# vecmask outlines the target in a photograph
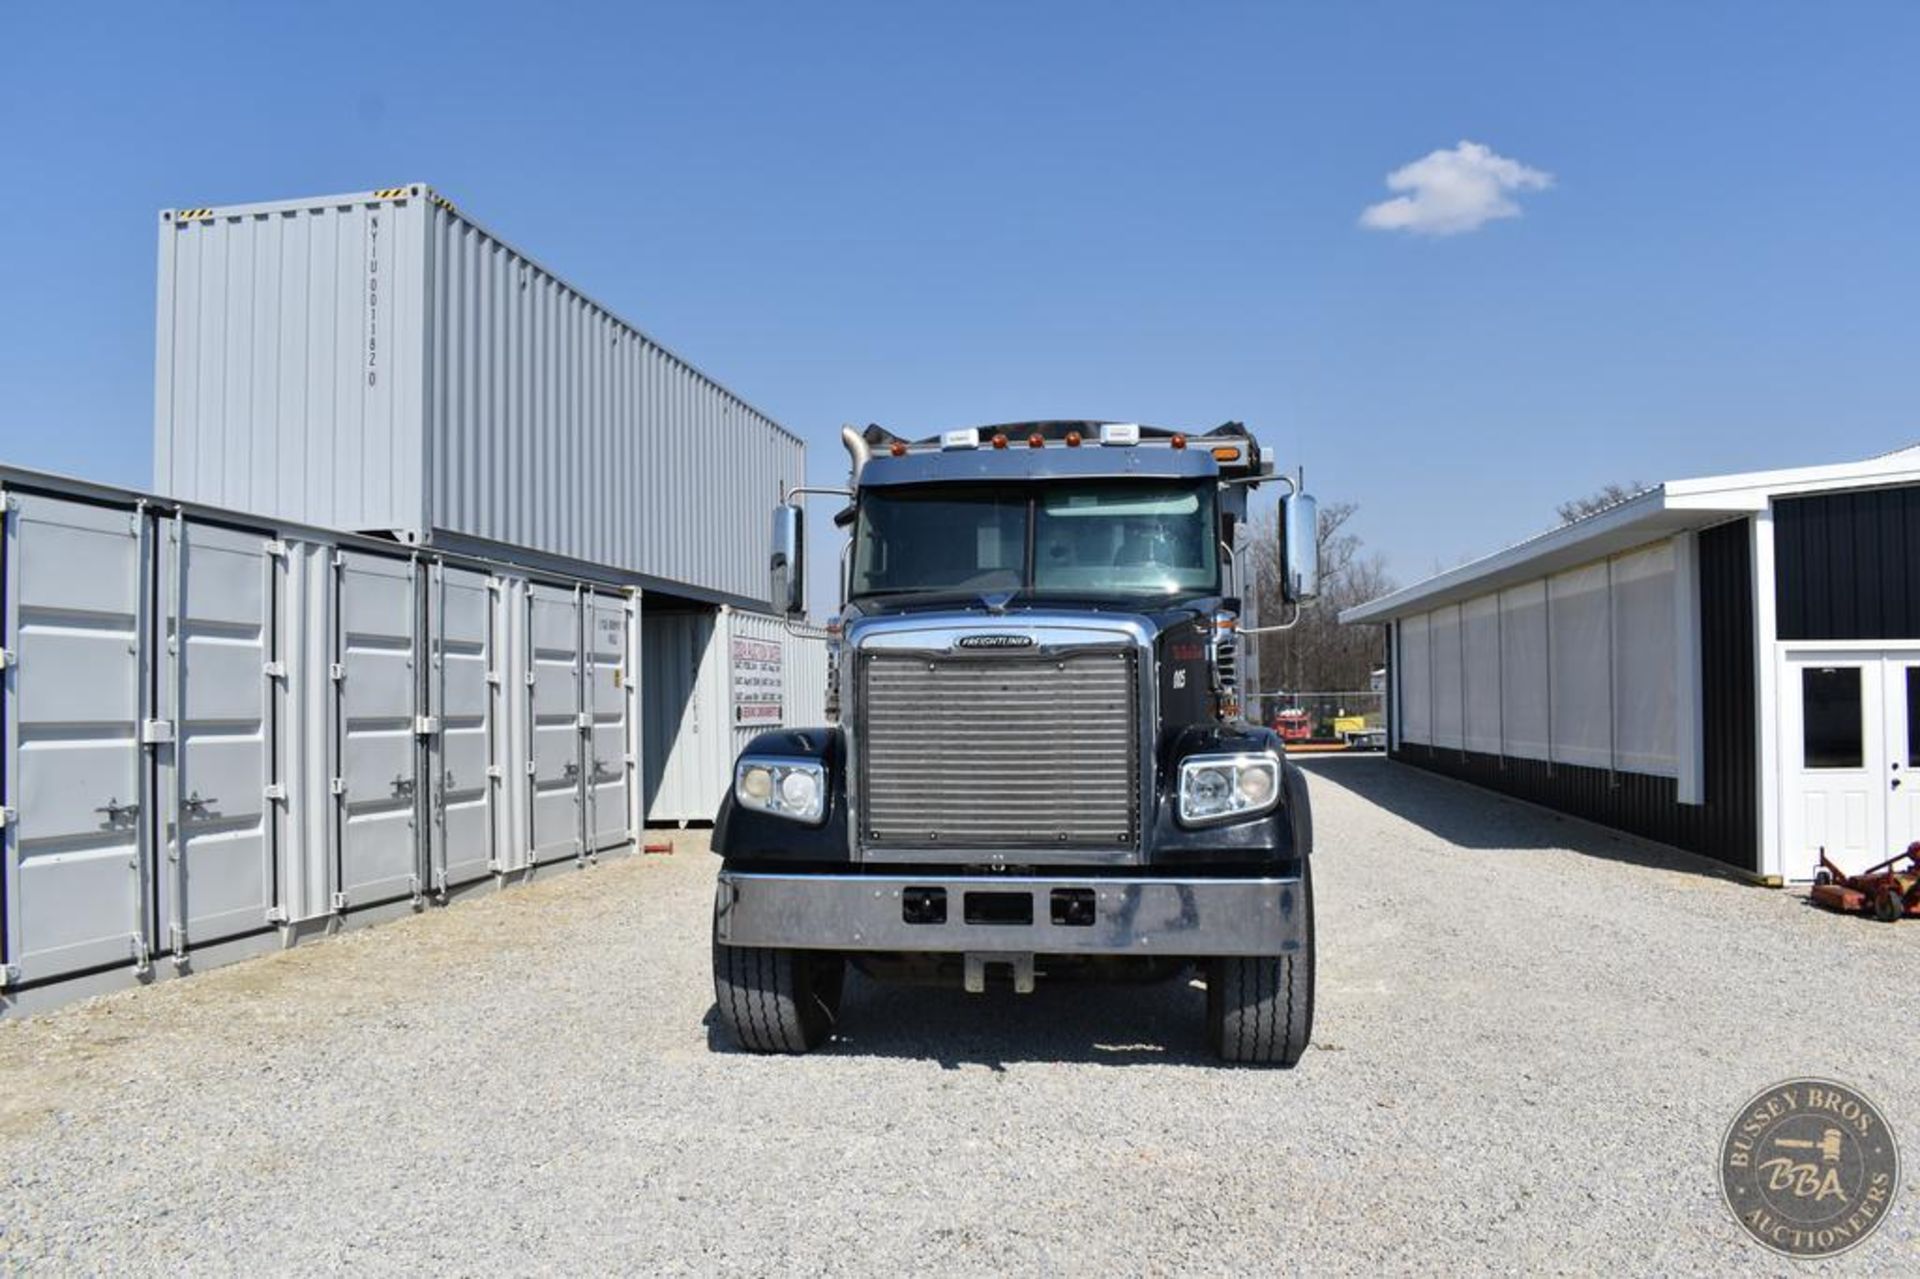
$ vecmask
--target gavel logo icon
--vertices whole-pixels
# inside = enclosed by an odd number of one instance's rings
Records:
[[[1777,1147],[1800,1150],[1817,1150],[1825,1163],[1836,1164],[1840,1162],[1843,1136],[1841,1130],[1827,1127],[1819,1141],[1783,1137],[1775,1138],[1773,1144]]]

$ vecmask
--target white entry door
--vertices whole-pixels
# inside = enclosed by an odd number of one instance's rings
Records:
[[[1920,653],[1830,651],[1789,655],[1783,699],[1782,780],[1784,789],[1785,873],[1794,880],[1812,877],[1821,851],[1845,871],[1856,872],[1883,861],[1920,839]]]
[[[1888,757],[1887,782],[1889,794],[1886,858],[1903,851],[1920,838],[1920,652],[1887,656],[1882,669]]]

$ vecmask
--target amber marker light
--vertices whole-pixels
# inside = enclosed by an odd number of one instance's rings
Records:
[[[903,442],[895,441],[890,446],[890,454],[894,457],[900,457],[905,455],[907,451],[907,447]]]
[[[999,450],[1004,450],[1007,446],[1008,442],[1007,438],[1004,434],[996,433],[992,438],[991,442],[994,449]]]
[[[1182,434],[1175,433],[1171,438],[1170,444],[1173,449],[1178,450],[1185,450],[1187,443],[1186,437]]]
[[[1029,447],[1037,449],[1044,447],[1044,439],[1039,433],[1033,433],[1028,438]]]
[[[1072,431],[1067,434],[1065,438],[1065,442],[1068,447],[1079,447],[1082,442],[1082,436],[1076,431]]]
[[[1234,462],[1240,459],[1240,450],[1236,447],[1215,447],[1212,451],[1212,455],[1217,462]]]

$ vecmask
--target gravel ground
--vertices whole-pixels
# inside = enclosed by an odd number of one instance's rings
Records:
[[[1217,1069],[1204,1054],[1199,989],[1052,987],[1027,997],[850,985],[843,1039],[811,1059],[761,1059],[727,1051],[711,1034],[707,912],[715,862],[690,833],[672,857],[638,857],[182,981],[0,1026],[0,1268],[108,1271],[412,1270],[750,1272],[1219,1271],[1272,1266],[1353,1271],[1802,1271],[1749,1243],[1721,1205],[1713,1169],[1722,1129],[1747,1097],[1782,1077],[1817,1073],[1853,1083],[1879,1102],[1909,1146],[1906,1181],[1887,1225],[1862,1248],[1816,1271],[1920,1271],[1920,1103],[1907,1076],[1920,1044],[1906,996],[1920,925],[1883,926],[1816,913],[1798,894],[1757,890],[1704,873],[1704,864],[1372,758],[1313,762],[1321,991],[1314,1047],[1295,1072]]]

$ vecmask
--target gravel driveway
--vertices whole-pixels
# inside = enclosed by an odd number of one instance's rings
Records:
[[[807,1060],[749,1058],[711,1040],[707,934],[714,861],[690,833],[672,857],[638,857],[197,977],[0,1026],[0,1268],[218,1272],[332,1269],[706,1272],[1061,1269],[1148,1273],[1249,1268],[1687,1272],[1790,1269],[1746,1239],[1722,1207],[1712,1168],[1723,1127],[1751,1093],[1792,1074],[1829,1075],[1865,1090],[1907,1142],[1908,1172],[1888,1225],[1830,1271],[1920,1271],[1920,1100],[1908,1074],[1920,1044],[1905,985],[1920,953],[1920,923],[1885,926],[1815,913],[1798,894],[1749,888],[1703,872],[1705,864],[1376,759],[1339,757],[1310,764],[1319,838],[1320,988],[1315,1044],[1295,1072],[1217,1069],[1204,1054],[1199,989],[1047,987],[1028,997],[850,985],[843,1040]]]

